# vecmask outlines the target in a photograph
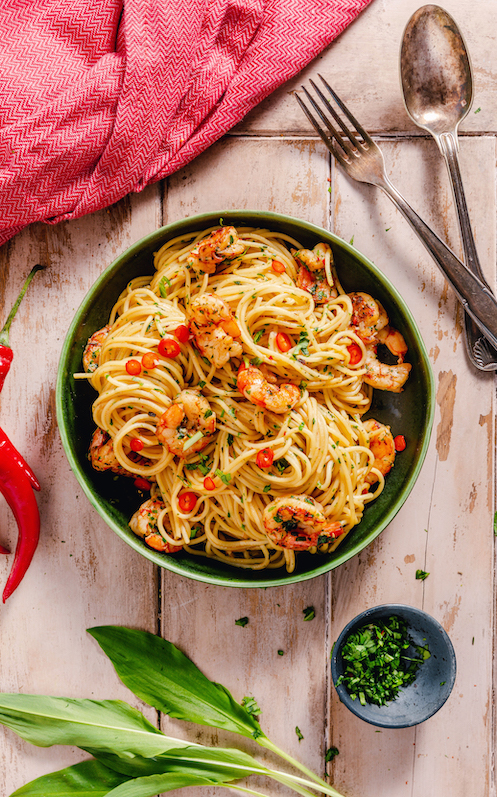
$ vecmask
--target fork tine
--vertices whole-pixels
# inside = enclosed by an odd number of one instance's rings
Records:
[[[354,126],[355,130],[363,137],[364,141],[371,145],[373,142],[369,135],[358,121],[348,109],[342,101],[323,77],[321,74],[317,74],[329,92],[332,97],[343,112]]]
[[[350,157],[354,154],[350,147],[323,112],[312,96],[304,86],[301,86],[306,96],[328,129],[332,137],[341,147],[346,155]],[[357,145],[353,142],[355,147]]]
[[[297,93],[293,94],[310,122],[323,141],[325,145],[342,166],[343,168],[347,168],[347,163],[335,145],[332,138],[328,137],[315,118]]]
[[[340,127],[346,137],[348,138],[355,149],[360,147],[361,143],[355,135],[347,127],[337,112],[326,97],[312,79],[308,80],[323,103]],[[349,156],[352,154],[349,147],[347,153]],[[339,136],[342,143],[343,141],[343,136]],[[325,118],[321,112],[321,116],[324,120]],[[317,109],[319,112],[319,108],[313,103]],[[312,100],[309,94],[309,98]],[[344,148],[346,150],[345,145]]]

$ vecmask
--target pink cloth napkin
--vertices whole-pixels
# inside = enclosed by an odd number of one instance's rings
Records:
[[[124,10],[122,0],[2,0],[0,7],[0,244],[33,221],[57,222],[101,209],[186,165],[244,117],[259,102],[310,62],[349,24],[371,0],[124,0]]]

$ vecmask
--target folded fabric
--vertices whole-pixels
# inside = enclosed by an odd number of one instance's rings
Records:
[[[0,5],[0,244],[33,221],[57,222],[101,209],[184,166],[240,121],[253,107],[317,56],[357,15],[371,0],[123,0],[49,0],[4,0]]]

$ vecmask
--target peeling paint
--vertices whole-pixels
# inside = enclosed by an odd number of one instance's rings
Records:
[[[461,596],[458,596],[454,604],[449,608],[446,604],[446,608],[443,617],[442,624],[445,630],[449,633],[453,627],[458,614],[459,614],[461,603]]]
[[[436,445],[438,456],[440,461],[446,461],[449,455],[452,425],[453,427],[454,406],[455,402],[457,377],[452,371],[446,372],[439,372],[438,380],[439,384],[436,397],[437,403],[440,407],[441,419],[437,427]]]

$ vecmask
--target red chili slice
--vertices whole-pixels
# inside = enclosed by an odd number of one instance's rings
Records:
[[[267,448],[258,452],[256,460],[258,467],[265,469],[270,468],[273,463],[274,459],[274,454],[273,449]]]
[[[179,341],[183,343],[188,342],[190,334],[188,326],[184,325],[180,325],[174,330],[174,334]]]
[[[158,363],[158,359],[157,355],[151,352],[149,352],[144,354],[141,361],[143,368],[150,370],[154,369]]]
[[[197,500],[197,495],[193,492],[182,492],[178,497],[178,504],[181,511],[186,513],[191,512],[194,508],[196,504]]]
[[[138,452],[142,450],[144,446],[143,442],[138,438],[132,438],[130,442],[130,447],[134,452]]]
[[[142,490],[150,490],[151,486],[151,483],[147,480],[143,478],[139,477],[134,480],[134,484],[137,489]]]
[[[181,350],[179,345],[177,341],[172,338],[162,338],[158,345],[158,350],[160,355],[167,358],[175,358],[179,355]]]
[[[203,483],[204,489],[209,490],[207,491],[212,491],[216,489],[216,485],[214,481],[211,477],[206,477]]]
[[[126,368],[127,373],[131,375],[136,376],[140,374],[142,369],[141,365],[139,361],[135,359],[130,359],[132,360],[127,361],[125,368]]]
[[[279,350],[284,353],[288,351],[292,348],[292,342],[289,336],[285,333],[278,333],[276,336],[276,344]]]
[[[406,441],[404,436],[402,435],[397,435],[394,439],[394,444],[396,452],[400,452],[406,449]]]
[[[276,260],[273,260],[271,265],[272,269],[275,273],[281,274],[286,272],[286,268],[284,264],[280,261]]]
[[[360,362],[363,356],[362,351],[359,345],[355,343],[351,343],[347,348],[350,356],[349,363],[350,366],[356,365]]]

